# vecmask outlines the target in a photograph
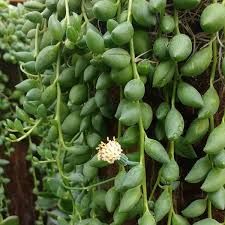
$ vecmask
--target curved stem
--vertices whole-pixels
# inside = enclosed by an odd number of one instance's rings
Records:
[[[24,70],[22,63],[20,66],[20,70],[25,74],[27,74],[25,75],[29,78],[35,79],[33,78],[37,78],[40,76],[32,74]]]
[[[66,185],[62,185],[67,189],[72,190],[88,190],[95,187],[100,186],[100,185],[108,183],[115,180],[115,177],[108,179],[101,182],[99,182],[95,184],[89,186],[83,187],[70,187]]]
[[[84,16],[85,23],[89,23],[89,20],[86,13],[84,4],[85,0],[82,0],[82,4],[81,7],[83,18]]]
[[[160,168],[157,179],[154,185],[150,195],[149,200],[150,202],[152,200],[156,190],[160,182],[161,176],[161,170]]]
[[[20,138],[13,140],[10,141],[12,142],[19,142],[24,139],[28,137],[39,124],[41,123],[42,119],[39,119],[31,129],[22,136]]]

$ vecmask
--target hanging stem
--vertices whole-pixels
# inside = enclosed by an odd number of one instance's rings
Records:
[[[171,186],[167,187],[169,188],[169,190],[171,201],[171,206],[168,217],[167,224],[167,225],[171,225],[172,219],[172,215],[174,210],[173,206],[174,208],[173,203],[173,191]],[[174,160],[174,141],[170,141],[169,144],[169,155],[171,160]]]
[[[68,0],[63,0],[65,1],[66,15],[67,25],[70,25],[70,20],[69,7]]]
[[[174,141],[170,141],[169,151],[170,159],[174,160]]]
[[[63,170],[61,163],[61,154],[63,154],[65,150],[64,150],[65,145],[63,137],[61,125],[60,115],[61,109],[60,111],[61,101],[61,92],[60,85],[58,81],[59,76],[60,72],[60,68],[61,62],[60,60],[61,56],[61,51],[59,51],[57,60],[56,71],[56,77],[57,93],[57,97],[56,114],[55,119],[57,123],[58,132],[59,136],[59,145],[57,151],[56,161],[59,173],[62,179],[63,183],[63,185],[67,186],[69,185],[67,179],[68,178],[64,175]],[[73,195],[73,194],[70,189],[69,191],[69,195],[70,194],[73,206],[73,216],[74,216],[77,215],[79,219],[80,221],[81,219],[81,217],[79,212],[77,209],[75,201]],[[73,224],[73,217],[71,223]]]
[[[159,17],[160,23],[161,23],[163,16],[164,18],[165,12],[165,8],[163,8],[160,12],[160,19]],[[160,28],[160,27],[159,25],[158,37],[161,37],[162,36],[162,32]]]
[[[217,57],[218,48],[217,47],[217,41],[216,34],[214,34],[213,38],[212,36],[213,43],[212,41],[213,55],[213,61],[210,77],[210,87],[213,87],[214,85],[215,76],[217,65],[218,60]],[[208,198],[208,217],[211,218],[212,218],[212,205],[210,200]],[[212,131],[214,128],[214,118],[212,115],[210,118],[210,130]],[[216,0],[211,1],[214,3],[215,3],[218,1]]]
[[[135,80],[136,79],[140,79],[137,69],[135,61],[135,55],[134,46],[133,37],[130,42],[130,49],[131,59],[132,67]]]
[[[173,84],[173,89],[171,103],[172,107],[175,107],[176,94],[177,88],[177,78],[179,75],[178,66],[176,62],[175,69],[176,71],[175,72]]]
[[[122,124],[119,120],[118,122],[117,137],[118,138],[120,138],[122,134]],[[120,88],[120,102],[123,98],[123,89],[121,85]],[[123,165],[121,164],[119,164],[119,171],[121,171],[125,169]]]
[[[171,225],[172,221],[172,216],[174,212],[173,203],[173,191],[171,185],[169,188],[168,186],[171,198],[171,203],[172,201],[171,206],[168,217],[167,224],[167,225]]]
[[[216,70],[217,66],[218,59],[217,58],[218,47],[217,46],[217,39],[215,37],[215,36],[213,37],[214,39],[212,43],[213,53],[213,63],[210,76],[210,86],[213,86],[214,81],[215,77]]]
[[[139,131],[140,137],[139,141],[140,157],[140,164],[143,166],[144,170],[144,175],[142,185],[143,194],[144,206],[144,212],[149,209],[148,208],[147,190],[146,183],[146,176],[145,163],[144,144],[145,137],[145,133],[143,125],[142,117],[140,115],[139,124]],[[133,38],[130,41],[130,50],[131,60],[134,77],[136,79],[140,79],[140,77],[137,70],[135,59],[135,54]],[[128,5],[128,14],[127,21],[130,21],[131,23],[132,17],[132,0],[129,0]],[[138,102],[139,104],[139,101]]]
[[[82,0],[82,4],[81,7],[83,18],[84,16],[85,23],[89,23],[89,20],[86,13],[85,8],[85,4],[84,6],[85,0]]]
[[[161,170],[160,168],[157,179],[152,190],[150,195],[149,200],[150,202],[152,200],[156,190],[160,182],[161,176]]]
[[[130,22],[132,21],[132,4],[133,0],[129,0],[128,5],[128,10],[127,21]]]
[[[140,164],[143,166],[144,170],[144,175],[142,185],[143,193],[144,205],[145,211],[148,210],[148,206],[147,191],[146,174],[145,159],[144,146],[145,136],[145,132],[144,130],[142,118],[140,116],[139,123],[140,139],[139,147],[140,149]]]
[[[175,71],[173,85],[173,89],[171,102],[171,106],[174,107],[175,107],[175,103],[177,88],[177,80],[179,77],[179,70],[178,65],[179,64],[175,63]],[[171,200],[171,206],[168,217],[167,224],[167,225],[171,225],[172,221],[172,215],[174,211],[173,204],[173,191],[171,186],[168,186]],[[178,34],[180,33],[179,28],[179,19],[177,10],[175,8],[174,13],[174,18],[176,27],[175,28],[175,33]],[[174,141],[169,141],[169,155],[171,160],[174,160]]]
[[[38,41],[39,36],[39,32],[40,24],[38,23],[36,27],[35,38],[35,45],[34,58],[36,58],[38,54],[39,50]]]
[[[174,13],[175,27],[175,33],[178,34],[180,33],[179,26],[179,20],[178,13],[176,9],[174,9]]]
[[[117,18],[118,21],[121,13],[121,4],[120,0],[118,2]]]
[[[176,92],[177,86],[177,79],[179,76],[179,70],[177,62],[175,65],[176,69],[174,78],[173,87],[172,100],[171,102],[173,108],[175,105]],[[175,33],[178,34],[180,33],[179,26],[179,19],[177,10],[175,8],[174,12],[175,28]]]
[[[118,121],[118,127],[117,136],[118,138],[121,137],[122,129],[122,125],[120,121]],[[120,88],[120,102],[123,98],[123,89],[121,85]]]
[[[212,218],[212,205],[210,200],[208,198],[208,217],[211,218]]]

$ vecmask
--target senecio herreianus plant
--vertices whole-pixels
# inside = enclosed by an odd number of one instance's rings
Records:
[[[27,11],[22,31],[31,39],[32,51],[20,51],[15,54],[21,63],[21,68],[26,78],[15,87],[24,93],[23,107],[17,107],[16,112],[17,117],[16,121],[7,120],[6,125],[12,132],[8,137],[13,143],[29,138],[29,158],[31,162],[31,170],[34,180],[34,192],[37,196],[36,207],[38,214],[36,224],[81,225],[98,225],[102,224],[121,225],[132,219],[139,225],[154,225],[158,224],[177,225],[214,225],[225,224],[213,217],[213,209],[225,210],[225,119],[223,118],[218,126],[214,125],[215,114],[219,111],[220,99],[215,86],[219,83],[224,84],[225,63],[223,59],[225,15],[225,1],[177,0],[170,1],[160,0],[34,0],[23,3]],[[174,193],[180,184],[185,185],[191,183],[200,183],[202,197],[186,204],[182,211],[177,210]],[[179,156],[196,161],[184,179],[179,175],[183,164],[177,165]],[[203,95],[190,83],[199,79],[203,75],[208,88]],[[195,118],[190,124],[179,108],[192,109]],[[156,179],[151,179],[153,172],[145,165],[149,158],[158,168]],[[109,166],[116,169],[116,174],[112,176],[101,175]],[[193,147],[204,139],[203,150],[197,155]],[[189,26],[193,21],[199,33],[195,34]],[[157,108],[151,108],[148,102],[157,103]],[[155,90],[158,94],[158,100],[152,94]],[[33,141],[33,135],[37,140]]]

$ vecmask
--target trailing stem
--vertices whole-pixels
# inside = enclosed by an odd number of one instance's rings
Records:
[[[61,155],[64,154],[64,149],[65,145],[62,132],[60,116],[61,95],[61,91],[59,82],[58,81],[60,71],[60,67],[61,63],[60,60],[61,56],[61,52],[59,51],[57,59],[56,72],[56,79],[55,79],[57,87],[57,97],[56,112],[55,119],[57,123],[58,132],[59,138],[59,142],[57,152],[56,161],[59,173],[62,179],[63,185],[68,186],[69,186],[67,179],[63,172],[63,168],[61,162]],[[80,221],[81,219],[81,217],[77,209],[76,204],[74,199],[73,194],[71,190],[67,189],[68,190],[72,201],[73,207],[73,214],[71,222],[72,225],[74,221],[74,217],[77,215]]]
[[[140,157],[140,164],[143,166],[144,170],[144,175],[142,185],[143,196],[144,204],[144,212],[149,209],[148,208],[147,190],[146,177],[145,160],[144,145],[145,137],[145,133],[143,125],[142,117],[140,115],[139,124],[139,133],[140,137],[139,141]],[[140,79],[140,77],[138,73],[137,68],[135,61],[135,54],[133,38],[132,38],[130,42],[130,50],[131,60],[134,77],[136,79]],[[128,5],[128,14],[127,21],[130,21],[131,23],[132,17],[132,0],[129,0]],[[139,101],[138,102],[139,104]]]

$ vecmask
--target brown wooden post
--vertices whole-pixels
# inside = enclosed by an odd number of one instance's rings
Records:
[[[9,159],[10,163],[6,168],[5,172],[6,176],[10,179],[10,183],[7,185],[7,189],[6,191],[7,195],[10,200],[9,211],[11,215],[17,215],[20,220],[20,225],[33,225],[35,221],[34,201],[34,197],[32,193],[33,185],[33,181],[31,176],[29,173],[29,168],[30,166],[28,162],[25,158],[27,153],[27,144],[22,142],[14,145],[15,151],[11,155]]]

